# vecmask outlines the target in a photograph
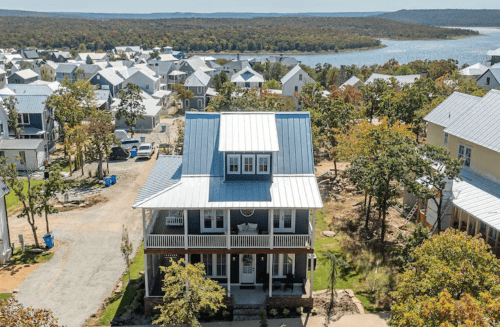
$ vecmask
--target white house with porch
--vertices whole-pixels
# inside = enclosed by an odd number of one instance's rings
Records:
[[[147,313],[162,299],[160,265],[168,265],[170,258],[183,258],[190,263],[204,262],[207,277],[217,281],[227,289],[226,305],[231,309],[251,305],[255,308],[278,307],[283,296],[292,297],[298,306],[312,307],[312,289],[314,274],[314,242],[315,212],[323,206],[314,171],[310,116],[308,112],[240,112],[200,113],[186,112],[183,156],[160,156],[133,207],[143,211],[146,288],[145,300]]]

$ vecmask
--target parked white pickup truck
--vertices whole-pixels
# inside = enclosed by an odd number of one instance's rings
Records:
[[[137,158],[147,158],[149,159],[153,156],[154,152],[154,144],[150,143],[144,143],[140,145],[140,146],[137,153]]]

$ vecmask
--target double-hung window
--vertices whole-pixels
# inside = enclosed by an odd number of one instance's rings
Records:
[[[281,278],[285,278],[289,274],[294,274],[295,262],[295,254],[273,254],[273,260],[271,265],[272,269],[272,273],[273,277]],[[269,265],[267,268],[267,273],[269,273]]]
[[[270,172],[270,155],[257,155],[257,174],[269,174]]]
[[[25,113],[21,114],[19,114],[18,118],[18,122],[19,124],[23,124],[28,125],[29,123],[29,114]]]
[[[470,167],[471,159],[471,153],[472,151],[470,147],[461,144],[459,145],[458,154],[458,159],[463,158],[464,160],[464,164],[466,167]]]
[[[295,210],[289,209],[282,209],[280,210],[274,210],[273,219],[273,228],[275,232],[295,232]]]
[[[228,155],[227,158],[227,173],[230,174],[239,174],[240,172],[240,155]]]
[[[214,210],[201,210],[200,216],[201,220],[201,232],[224,232],[225,226],[225,211],[220,209]]]
[[[444,140],[443,144],[446,145],[448,144],[448,140],[449,136],[448,133],[444,133]]]
[[[201,261],[205,266],[205,276],[215,278],[223,278],[227,276],[227,271],[226,254],[201,254]]]
[[[254,174],[255,172],[255,156],[253,155],[242,155],[243,165],[242,163],[243,172],[241,173],[246,174]]]

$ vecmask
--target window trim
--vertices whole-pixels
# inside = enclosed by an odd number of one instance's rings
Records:
[[[203,101],[202,99],[198,99],[197,101],[197,105],[198,109],[202,109],[203,107]]]
[[[275,209],[273,215],[271,222],[274,227],[274,214],[279,211],[279,221],[280,221],[279,225],[283,225],[283,227],[279,227],[277,228],[273,227],[273,231],[275,232],[282,233],[295,233],[296,217],[296,210],[294,209],[287,208],[283,209]],[[285,228],[284,225],[284,218],[285,210],[292,210],[291,227],[289,228]]]
[[[234,154],[228,154],[227,157],[227,174],[232,175],[240,174],[241,168],[241,159],[240,155]],[[230,161],[231,158],[237,158],[238,160],[238,170],[236,171],[230,171],[230,166],[231,168]]]
[[[462,164],[466,167],[470,167],[471,166],[472,156],[472,147],[468,146],[464,144],[459,143],[458,147],[457,156],[458,159],[462,158],[464,159],[464,163]],[[470,154],[468,158],[466,156],[467,150],[468,149],[470,150]],[[463,147],[463,154],[460,153],[460,147]],[[468,165],[466,164],[467,160],[468,159],[469,163]]]
[[[273,257],[273,262],[270,261],[270,258],[268,253],[267,257],[267,261],[268,263],[266,266],[266,273],[268,274],[272,274],[274,270],[274,257],[275,259],[277,255],[278,257],[278,275],[272,275],[273,278],[286,278],[287,276],[283,274],[284,258],[284,254],[274,254]],[[292,254],[286,253],[286,255],[292,258],[292,275],[296,276],[295,275],[295,263],[296,261],[295,254]]]
[[[213,278],[227,278],[228,269],[227,264],[227,262],[225,262],[226,271],[226,275],[217,275],[217,269],[219,262],[217,259],[218,254],[201,254],[200,257],[200,262],[204,264],[206,270],[206,265],[204,261],[204,255],[208,256],[209,255],[213,256],[212,257],[212,270],[211,274],[207,274],[203,275],[206,277]],[[219,254],[224,258],[226,258],[226,254]]]
[[[200,211],[200,229],[201,233],[220,233],[225,231],[226,230],[227,210],[219,209],[203,209],[201,210]],[[217,210],[222,210],[223,212],[223,227],[221,228],[217,228],[216,225],[216,214]],[[205,212],[211,212],[212,216],[212,228],[205,228],[204,226],[205,216]]]
[[[263,155],[257,155],[256,170],[258,175],[259,174],[270,174],[271,156],[267,154]],[[259,164],[259,159],[262,158],[268,158],[267,171],[260,171],[260,168],[257,167],[261,166]]]
[[[251,155],[245,154],[243,155],[242,156],[242,164],[241,166],[242,170],[242,174],[255,174],[255,155]],[[245,159],[252,159],[252,170],[250,171],[245,171]]]

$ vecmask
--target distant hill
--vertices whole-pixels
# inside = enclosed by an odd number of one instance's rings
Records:
[[[378,17],[394,20],[399,22],[410,23],[425,25],[439,26],[482,27],[496,27],[500,26],[500,10],[471,10],[449,9],[444,9],[442,10],[402,10],[395,12],[390,12],[379,15]]]
[[[0,9],[0,16],[23,17],[38,17],[45,18],[49,17],[58,18],[71,18],[94,19],[100,20],[123,19],[146,19],[153,20],[158,19],[181,18],[248,18],[292,17],[364,17],[377,16],[385,12],[351,12],[329,13],[245,13],[229,12],[207,13],[193,13],[185,12],[163,13],[137,14],[96,13],[48,12],[23,11],[19,10],[4,10]]]

